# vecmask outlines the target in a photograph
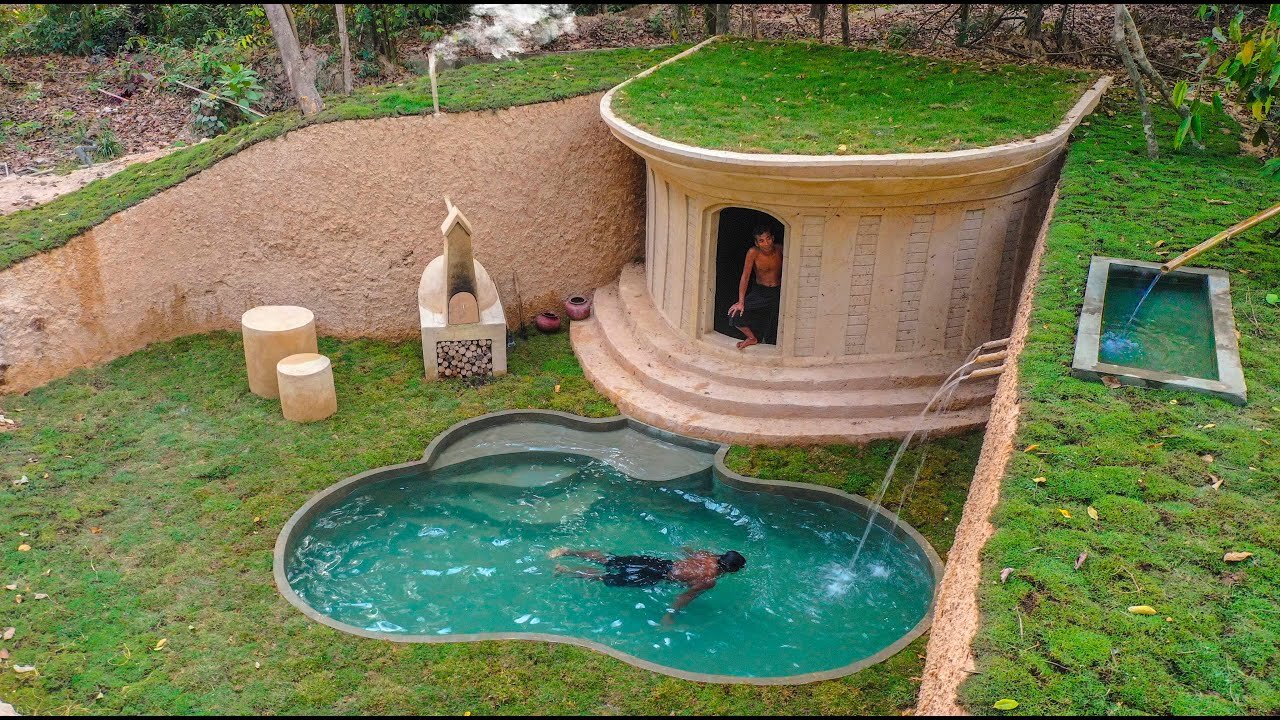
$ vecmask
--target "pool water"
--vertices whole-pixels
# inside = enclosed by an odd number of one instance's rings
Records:
[[[289,584],[310,607],[342,623],[392,634],[447,636],[480,633],[542,633],[587,639],[662,666],[690,672],[758,678],[796,675],[837,669],[877,653],[910,632],[927,614],[934,589],[930,562],[919,547],[884,530],[881,517],[855,569],[849,565],[866,521],[856,513],[824,503],[733,489],[706,474],[673,484],[635,480],[598,460],[566,454],[540,453],[468,461],[424,475],[376,482],[362,487],[299,529],[285,566]],[[554,572],[557,562],[572,567],[599,568],[588,561],[570,557],[549,560],[547,552],[559,546],[678,559],[682,546],[719,552],[736,549],[748,559],[743,571],[727,575],[678,614],[670,628],[660,622],[683,586],[667,583],[645,588],[617,587]]]
[[[1154,271],[1136,272],[1131,269],[1113,267],[1108,275],[1098,358],[1100,362],[1217,381],[1219,377],[1212,310],[1204,276],[1169,274],[1152,285]],[[1146,299],[1141,299],[1149,287],[1150,292]]]

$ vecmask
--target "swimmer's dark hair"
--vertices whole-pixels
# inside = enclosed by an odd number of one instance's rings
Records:
[[[746,565],[746,561],[745,557],[736,551],[731,550],[721,555],[717,560],[718,567],[721,571],[730,573],[739,571]]]

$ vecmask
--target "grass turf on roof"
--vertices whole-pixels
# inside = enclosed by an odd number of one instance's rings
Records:
[[[0,271],[31,256],[62,245],[115,214],[189,178],[222,159],[256,143],[311,124],[432,113],[429,79],[423,77],[398,85],[364,89],[352,95],[327,97],[328,108],[312,118],[304,119],[295,111],[278,113],[260,121],[238,127],[221,136],[148,163],[137,164],[38,207],[0,217]],[[472,64],[439,74],[440,105],[444,112],[462,112],[503,108],[563,99],[606,89],[684,49],[683,45],[654,48],[633,48],[544,55],[518,61]]]
[[[1275,715],[1280,708],[1280,308],[1265,301],[1266,294],[1280,292],[1280,250],[1270,222],[1197,257],[1191,266],[1227,269],[1249,398],[1245,408],[1192,392],[1108,387],[1069,376],[1076,331],[1091,255],[1160,262],[1276,202],[1278,182],[1260,175],[1258,160],[1239,155],[1238,132],[1210,131],[1208,152],[1162,150],[1161,159],[1147,160],[1139,116],[1134,107],[1106,101],[1074,135],[1048,237],[1026,349],[1020,359],[1021,423],[984,560],[980,598],[983,620],[975,645],[978,668],[961,692],[971,712],[997,714],[992,704],[1005,697],[1022,703],[1012,714]],[[1170,139],[1176,117],[1157,114],[1162,141]],[[1246,562],[1225,563],[1225,552],[1253,552]],[[1127,607],[1146,605],[1157,611],[1151,616],[1128,613]],[[1015,569],[1005,584],[997,580],[1004,567]],[[1082,551],[1089,555],[1078,572],[1073,565]]]
[[[836,154],[872,154],[955,150],[1003,143],[1040,134],[1055,128],[1095,77],[1085,72],[1032,66],[1005,65],[989,71],[975,65],[882,52],[812,44],[731,40],[714,43],[627,85],[614,96],[613,109],[620,118],[665,139],[706,148],[757,153]]]
[[[898,714],[915,702],[926,638],[921,638],[887,661],[842,679],[800,686],[758,687],[702,684],[654,674],[584,648],[530,641],[410,645],[354,637],[313,622],[279,596],[272,575],[273,545],[282,526],[312,494],[356,472],[419,458],[428,441],[457,421],[499,409],[546,408],[599,417],[617,412],[586,380],[564,333],[535,337],[512,350],[508,374],[478,388],[459,380],[425,382],[419,344],[320,339],[320,350],[332,359],[341,405],[334,419],[300,426],[282,419],[278,403],[249,394],[244,379],[244,357],[239,334],[222,332],[160,343],[102,366],[86,369],[20,396],[0,396],[0,409],[22,425],[0,434],[0,583],[19,586],[6,596],[2,625],[15,627],[10,664],[35,666],[35,673],[0,672],[0,697],[25,714],[68,713],[127,714],[601,714]],[[763,478],[818,483],[869,495],[878,485],[897,445],[882,441],[866,447],[734,448],[727,461],[734,470]],[[904,516],[946,557],[981,444],[980,433],[934,442]],[[900,470],[886,498],[897,499],[911,473]],[[919,454],[912,450],[902,467],[911,468]]]

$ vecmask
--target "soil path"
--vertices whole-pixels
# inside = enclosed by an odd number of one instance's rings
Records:
[[[49,202],[59,196],[75,191],[96,180],[110,176],[135,163],[146,162],[163,157],[179,148],[172,147],[127,155],[111,161],[94,165],[63,175],[48,174],[38,175],[11,175],[0,178],[0,215],[5,215]]]

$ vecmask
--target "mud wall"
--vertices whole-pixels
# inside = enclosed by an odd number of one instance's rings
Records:
[[[466,213],[476,231],[474,253],[498,284],[510,326],[519,321],[513,274],[517,275],[525,319],[614,279],[622,266],[644,252],[644,162],[612,137],[599,117],[598,94],[500,111],[343,122],[315,126],[255,145],[108,221],[63,246],[0,272],[0,393],[25,391],[81,367],[123,355],[156,341],[217,329],[238,329],[240,314],[258,304],[297,304],[314,310],[319,334],[341,337],[413,338],[418,335],[417,285],[424,267],[443,250],[440,231],[446,195]]]

